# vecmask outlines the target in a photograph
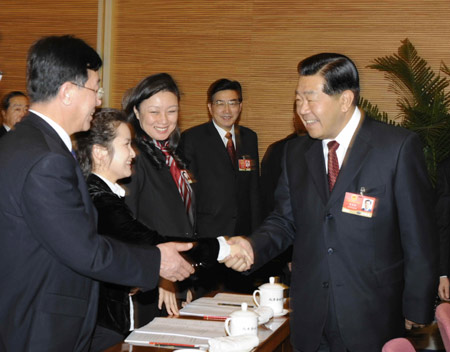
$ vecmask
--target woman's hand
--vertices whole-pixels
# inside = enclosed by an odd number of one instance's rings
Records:
[[[160,278],[158,290],[159,290],[158,308],[162,310],[163,304],[164,304],[169,315],[174,315],[178,316],[179,312],[177,304],[176,293],[176,285],[172,282],[166,279]]]
[[[448,278],[446,277],[442,277],[441,276],[438,290],[438,294],[441,300],[445,301],[449,301],[450,297],[450,283]]]

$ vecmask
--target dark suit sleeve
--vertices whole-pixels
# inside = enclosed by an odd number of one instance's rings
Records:
[[[254,155],[256,156],[255,165],[256,170],[252,171],[252,178],[250,188],[251,186],[250,197],[250,201],[252,221],[251,226],[252,224],[252,232],[261,224],[262,216],[262,207],[260,190],[259,181],[259,162],[258,143],[257,136],[255,133],[254,144],[253,142],[254,150]]]
[[[403,297],[403,310],[405,318],[418,323],[427,323],[433,318],[432,303],[436,294],[438,274],[437,237],[434,222],[434,194],[428,176],[420,141],[416,135],[411,135],[405,139],[399,154],[395,179],[394,195],[397,209],[398,223],[404,255],[404,277],[405,283]]]
[[[274,195],[275,201],[275,207],[271,214],[267,217],[259,228],[254,232],[250,238],[255,256],[255,264],[252,268],[252,272],[257,269],[267,262],[283,252],[293,243],[296,230],[293,217],[291,203],[288,178],[286,168],[286,150],[282,161],[283,169]]]
[[[436,219],[439,236],[440,258],[440,276],[449,276],[449,263],[450,241],[450,159],[449,159],[439,166],[437,171],[436,190],[437,197],[436,210]]]
[[[150,289],[157,286],[159,279],[160,253],[158,247],[146,248],[133,247],[97,234],[95,219],[91,213],[87,211],[85,202],[89,196],[87,188],[85,184],[78,185],[77,171],[74,161],[68,157],[52,153],[46,155],[37,162],[27,176],[22,197],[23,211],[24,217],[36,240],[49,252],[62,263],[78,273],[98,280],[130,286],[134,286]],[[85,187],[85,196],[81,193]]]

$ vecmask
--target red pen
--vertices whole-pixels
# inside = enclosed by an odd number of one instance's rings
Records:
[[[228,318],[227,317],[219,316],[203,316],[203,319],[208,320],[213,320],[224,321]]]
[[[178,343],[174,343],[156,342],[149,342],[150,345],[157,347],[186,347],[193,348],[200,347],[197,345],[186,344]]]

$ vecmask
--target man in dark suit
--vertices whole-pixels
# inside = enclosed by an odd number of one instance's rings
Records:
[[[96,320],[98,295],[98,280],[147,289],[155,288],[161,276],[173,281],[187,278],[193,270],[177,251],[191,248],[190,244],[170,243],[146,248],[128,245],[96,234],[97,214],[91,201],[86,184],[78,164],[72,155],[70,135],[76,132],[89,129],[95,107],[102,102],[98,71],[102,63],[97,53],[82,40],[69,36],[42,38],[31,47],[27,63],[27,87],[32,103],[29,115],[0,141],[0,191],[2,195],[0,202],[0,275],[2,288],[0,292],[0,351],[88,351]]]
[[[439,296],[441,300],[450,301],[450,284],[449,280],[450,272],[450,196],[450,157],[439,164],[437,169],[436,190],[437,195],[436,210],[436,218],[439,236],[440,262],[440,270],[439,268],[440,281],[438,291]]]
[[[208,92],[208,108],[212,118],[210,122],[191,128],[182,134],[179,149],[189,164],[189,168],[194,178],[193,188],[195,192],[197,208],[197,231],[200,237],[216,237],[221,235],[228,236],[236,234],[247,235],[260,224],[260,203],[258,187],[259,165],[257,134],[250,129],[236,124],[242,109],[242,90],[239,82],[226,79],[220,79],[212,84]],[[230,136],[235,155],[232,159],[227,151],[227,145],[230,143],[226,136],[228,132]]]
[[[3,124],[0,128],[0,137],[1,137],[11,130],[15,125],[17,123],[21,121],[23,117],[27,114],[29,106],[29,101],[27,96],[23,92],[17,91],[12,91],[5,95],[2,99],[0,106],[2,116],[2,120]]]
[[[212,118],[210,122],[191,128],[182,134],[178,150],[188,163],[188,167],[194,180],[193,187],[196,200],[196,229],[199,236],[205,237],[231,236],[235,234],[248,235],[259,225],[261,218],[261,208],[259,190],[259,164],[257,134],[250,129],[236,124],[242,109],[242,90],[239,82],[226,79],[219,79],[212,84],[208,91],[208,108]]]
[[[291,299],[291,334],[295,351],[380,351],[385,342],[404,333],[404,329],[430,322],[433,317],[433,303],[437,285],[437,245],[433,213],[433,193],[428,177],[420,142],[414,133],[376,121],[362,115],[356,105],[359,94],[359,76],[354,63],[344,55],[324,53],[307,58],[299,63],[299,80],[296,92],[296,109],[309,135],[288,142],[284,155],[281,174],[275,196],[275,209],[250,238],[251,244],[244,238],[234,237],[229,242],[240,242],[242,246],[255,255],[255,268],[293,244]],[[373,213],[362,213],[359,207],[364,196],[375,198]],[[226,264],[232,267],[232,259]]]

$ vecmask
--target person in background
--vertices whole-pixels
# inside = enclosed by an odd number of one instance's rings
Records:
[[[439,236],[440,260],[440,279],[438,291],[439,298],[444,301],[450,301],[450,285],[449,281],[450,269],[450,207],[450,158],[443,160],[437,167],[436,190],[437,197],[436,208],[436,218]]]
[[[166,242],[170,239],[160,235],[135,219],[131,211],[124,201],[125,190],[116,182],[132,175],[132,162],[136,154],[131,145],[132,140],[130,127],[127,123],[123,112],[112,109],[103,109],[95,114],[89,131],[76,134],[77,157],[84,174],[87,179],[88,189],[98,213],[98,232],[121,241],[137,245],[150,246]],[[134,328],[133,319],[133,308],[131,295],[138,290],[125,286],[101,282],[100,287],[99,306],[97,316],[97,325],[90,351],[101,351],[123,340],[128,333]],[[219,259],[219,242],[215,239],[204,239],[185,254],[191,263],[200,268],[207,268]],[[179,240],[173,238],[169,240]]]
[[[17,124],[15,130],[0,139],[0,191],[3,196],[0,200],[0,273],[2,288],[0,292],[0,349],[7,351],[42,351],[49,352],[72,351],[88,351],[95,326],[98,302],[99,280],[148,290],[155,288],[161,276],[169,280],[184,280],[195,271],[179,252],[193,248],[191,243],[165,243],[149,247],[134,246],[98,234],[96,214],[80,166],[72,154],[71,134],[88,130],[95,110],[101,103],[102,92],[99,73],[102,61],[96,51],[81,39],[65,35],[41,38],[31,46],[27,60],[27,88],[31,103],[29,113],[21,123]]]
[[[249,238],[233,237],[230,242],[239,243],[251,254],[253,249],[255,263],[254,270],[293,244],[292,274],[290,291],[291,317],[291,340],[295,351],[330,351],[337,352],[356,351],[379,352],[387,340],[404,335],[405,329],[422,326],[432,321],[438,274],[437,240],[434,215],[434,197],[419,137],[410,131],[374,120],[363,114],[357,106],[360,91],[358,70],[352,60],[342,54],[322,53],[303,59],[298,66],[299,77],[296,93],[296,108],[308,134],[288,142],[283,156],[282,171],[275,195],[275,209]],[[359,211],[350,200],[362,196],[373,197],[375,210],[369,217]]]
[[[259,161],[257,136],[255,132],[248,128],[238,125],[238,121],[243,107],[242,88],[239,82],[223,78],[212,83],[208,90],[208,107],[211,117],[211,121],[191,128],[183,132],[178,149],[186,161],[194,181],[193,186],[196,198],[197,220],[196,227],[199,237],[235,236],[235,234],[248,235],[258,226],[261,220],[261,207],[259,185]],[[244,279],[223,267],[217,270],[225,270],[222,275],[202,278],[205,290],[215,289],[217,285],[225,284],[226,289],[241,292],[252,292],[254,288],[253,280]],[[223,275],[227,276],[224,283]]]
[[[177,125],[179,110],[180,93],[177,85],[171,76],[166,73],[158,73],[145,78],[124,97],[123,106],[125,112],[135,131],[135,141],[138,152],[132,177],[124,183],[129,192],[125,198],[127,204],[137,219],[147,227],[158,232],[161,236],[186,238],[195,241],[197,237],[194,230],[195,212],[195,202],[191,186],[191,179],[186,171],[185,164],[175,151],[177,147],[180,133]],[[162,279],[158,289],[152,292],[140,293],[136,295],[139,325],[143,325],[162,313],[158,309],[158,299],[163,302],[169,314],[178,314],[175,295],[177,290],[182,292],[187,302],[192,298],[186,284],[182,287],[175,287],[172,283]]]
[[[29,100],[27,96],[22,92],[18,91],[12,91],[4,96],[1,102],[1,112],[3,125],[0,128],[0,137],[1,137],[11,130],[16,124],[21,121],[28,111],[29,105]]]

